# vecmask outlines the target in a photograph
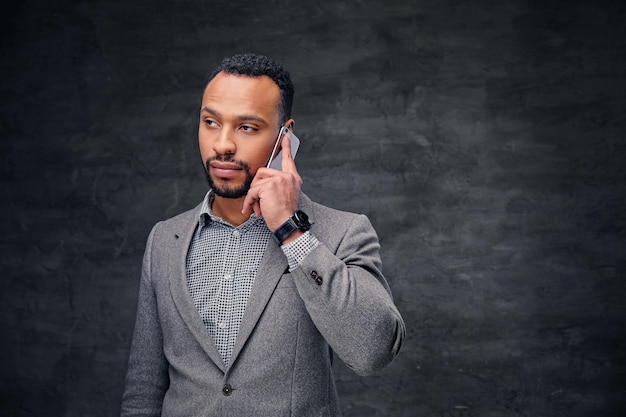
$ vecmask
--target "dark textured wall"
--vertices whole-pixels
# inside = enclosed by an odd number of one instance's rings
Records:
[[[338,364],[337,377],[345,416],[623,416],[626,410],[625,359],[626,177],[625,173],[626,7],[622,1],[401,1],[193,1],[187,0],[29,1],[3,6],[1,56],[0,234],[1,270],[0,415],[5,416],[114,416],[118,411],[135,311],[141,258],[149,229],[157,221],[196,205],[206,191],[196,144],[199,99],[208,72],[223,56],[248,50],[269,54],[289,67],[296,85],[295,128],[303,143],[297,160],[307,194],[326,205],[369,214],[383,245],[384,268],[409,331],[398,361],[376,377],[360,378]]]

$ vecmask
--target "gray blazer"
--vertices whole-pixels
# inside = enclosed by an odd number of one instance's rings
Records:
[[[339,211],[317,204],[302,194],[299,205],[313,223],[312,232],[322,243],[308,255],[298,268],[289,272],[286,258],[280,247],[271,239],[260,264],[234,347],[230,366],[226,368],[215,345],[207,331],[188,291],[185,267],[186,254],[199,218],[200,206],[155,225],[148,238],[141,277],[137,315],[122,403],[122,416],[215,416],[223,417],[341,416],[331,365],[333,352],[349,367],[361,375],[373,373],[385,367],[398,353],[406,331],[403,321],[393,302],[388,285],[381,272],[378,237],[366,216]]]

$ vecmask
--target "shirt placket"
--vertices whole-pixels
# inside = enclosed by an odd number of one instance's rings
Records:
[[[241,230],[234,228],[230,230],[227,242],[222,271],[220,276],[221,282],[222,293],[219,299],[219,304],[217,324],[218,339],[222,341],[220,348],[220,352],[226,364],[228,365],[234,344],[237,329],[233,319],[235,313],[233,300],[235,291],[235,271],[239,257],[241,242]]]

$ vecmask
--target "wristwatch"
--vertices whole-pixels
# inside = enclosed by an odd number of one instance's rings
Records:
[[[283,243],[285,239],[291,235],[295,230],[299,230],[304,231],[310,230],[311,226],[307,215],[302,211],[298,210],[284,223],[274,232],[274,238],[279,245]]]

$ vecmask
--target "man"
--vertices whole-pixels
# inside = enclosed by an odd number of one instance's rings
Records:
[[[279,64],[264,56],[245,54],[225,59],[212,74],[202,97],[199,130],[199,145],[210,188],[203,202],[196,208],[155,225],[148,238],[142,270],[137,315],[122,406],[122,416],[298,416],[340,416],[340,411],[331,366],[334,354],[360,375],[372,374],[389,364],[399,351],[406,328],[393,302],[388,285],[382,274],[378,239],[368,219],[363,215],[342,212],[314,203],[300,191],[302,181],[291,156],[288,134],[282,141],[282,171],[266,167],[281,125],[294,129],[291,114],[293,87],[288,74]]]

